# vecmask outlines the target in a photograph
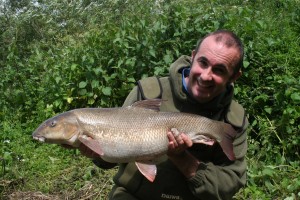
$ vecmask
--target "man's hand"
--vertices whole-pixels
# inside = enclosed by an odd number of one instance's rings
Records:
[[[167,151],[168,156],[175,156],[183,154],[187,148],[191,147],[193,144],[192,140],[185,134],[183,133],[179,133],[178,130],[173,128],[172,130],[167,133],[168,139],[169,139],[168,152]]]
[[[192,140],[185,134],[183,133],[179,133],[177,129],[172,129],[172,130],[167,133],[167,134],[169,141],[168,150],[167,154],[169,158],[173,163],[182,173],[186,178],[191,178],[195,176],[197,170],[200,163],[200,161],[196,159],[193,155],[189,153],[186,149],[192,146],[193,144]]]
[[[82,155],[87,156],[85,157],[96,159],[94,158],[98,158],[101,156],[99,155],[90,149],[82,143],[81,142],[78,148]],[[71,145],[62,144],[61,146],[68,149],[73,149],[76,147],[69,146]]]

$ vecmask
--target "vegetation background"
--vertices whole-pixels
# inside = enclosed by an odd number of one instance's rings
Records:
[[[247,108],[251,125],[249,136],[248,165],[248,184],[236,195],[236,199],[283,199],[287,200],[300,199],[300,138],[300,56],[300,0],[234,0],[230,1],[220,0],[80,0],[76,1],[68,0],[2,0],[0,4],[0,134],[0,199],[105,199],[112,185],[112,177],[117,169],[103,170],[96,167],[76,150],[67,150],[55,145],[44,145],[32,140],[31,134],[42,121],[54,115],[71,109],[83,107],[109,107],[120,106],[126,96],[137,80],[143,77],[155,75],[162,76],[166,75],[170,64],[182,54],[190,55],[199,38],[212,31],[219,29],[228,29],[237,33],[243,40],[246,52],[242,79],[237,80],[235,98]]]

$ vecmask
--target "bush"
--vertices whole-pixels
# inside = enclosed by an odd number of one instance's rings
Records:
[[[1,161],[5,167],[1,169],[3,180],[15,180],[16,186],[12,189],[33,190],[42,190],[43,192],[56,193],[57,188],[66,189],[68,181],[59,178],[57,172],[64,168],[68,171],[67,162],[77,167],[84,166],[88,172],[92,164],[83,159],[77,164],[72,157],[79,157],[78,152],[61,152],[59,148],[41,146],[30,140],[30,135],[40,122],[53,115],[70,109],[82,107],[109,107],[120,106],[136,81],[142,77],[155,75],[162,76],[166,75],[170,64],[182,54],[190,55],[199,38],[216,29],[230,29],[237,33],[245,44],[245,58],[243,76],[237,81],[235,93],[237,99],[247,109],[251,125],[249,136],[248,167],[248,186],[237,195],[238,199],[248,198],[261,199],[278,198],[295,199],[299,198],[299,151],[300,107],[299,54],[300,11],[297,0],[285,1],[244,1],[238,0],[227,2],[216,0],[207,2],[198,0],[154,1],[113,0],[105,1],[44,1],[21,1],[17,3],[10,1],[1,2],[0,27],[1,38],[0,81],[0,101],[1,139],[3,147],[0,151]],[[86,187],[81,178],[70,173],[66,179],[79,179],[70,190]],[[50,181],[43,185],[33,188],[36,174]],[[35,161],[30,160],[31,155],[37,159],[37,152],[41,158]],[[7,192],[9,188],[1,186],[3,194]],[[97,181],[93,177],[86,181]],[[50,179],[59,181],[51,183]],[[35,174],[29,171],[34,168]],[[57,159],[63,163],[58,165]],[[23,185],[21,180],[26,180]]]

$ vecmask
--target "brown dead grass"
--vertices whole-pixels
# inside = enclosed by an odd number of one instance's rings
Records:
[[[49,194],[44,193],[40,191],[20,191],[22,190],[26,190],[26,182],[24,179],[12,180],[0,180],[0,200],[60,200],[104,200],[108,199],[108,194],[112,186],[112,180],[109,171],[105,171],[108,173],[103,174],[101,177],[97,176],[93,178],[93,179],[89,181],[85,181],[81,188],[75,189],[71,186],[71,182],[63,183],[70,186],[70,187],[62,191],[61,189],[57,188]],[[115,172],[114,170],[111,172]]]
[[[54,195],[46,195],[40,192],[15,192],[3,198],[7,198],[9,200],[21,200],[19,199],[26,200],[60,200],[61,198],[60,196]]]
[[[98,186],[90,182],[87,182],[84,186],[77,191],[65,191],[59,194],[43,194],[42,192],[38,191],[37,192],[33,191],[25,191],[27,192],[21,191],[13,191],[12,190],[10,194],[4,194],[4,196],[0,199],[7,200],[21,200],[19,199],[26,200],[76,200],[81,200],[102,199],[108,199],[107,194],[102,191]],[[103,186],[102,189],[104,188]]]

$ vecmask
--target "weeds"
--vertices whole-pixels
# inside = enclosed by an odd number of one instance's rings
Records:
[[[230,29],[237,33],[244,42],[246,52],[242,78],[236,84],[235,97],[247,110],[251,125],[249,136],[248,165],[248,185],[236,195],[236,199],[300,199],[300,182],[299,173],[300,87],[299,54],[300,50],[299,1],[246,1],[238,0],[227,2],[215,0],[209,2],[198,0],[155,1],[111,0],[100,3],[96,1],[54,1],[24,1],[17,3],[10,1],[1,2],[0,11],[0,56],[0,92],[0,131],[0,160],[1,166],[0,195],[9,198],[89,199],[105,199],[112,185],[112,177],[116,170],[104,171],[95,167],[88,159],[83,157],[76,151],[68,151],[54,145],[41,145],[31,140],[31,134],[38,124],[53,115],[73,108],[86,107],[111,107],[121,105],[130,90],[141,77],[156,75],[162,76],[167,74],[169,66],[176,58],[183,54],[190,55],[198,39],[207,33],[219,29]]]

